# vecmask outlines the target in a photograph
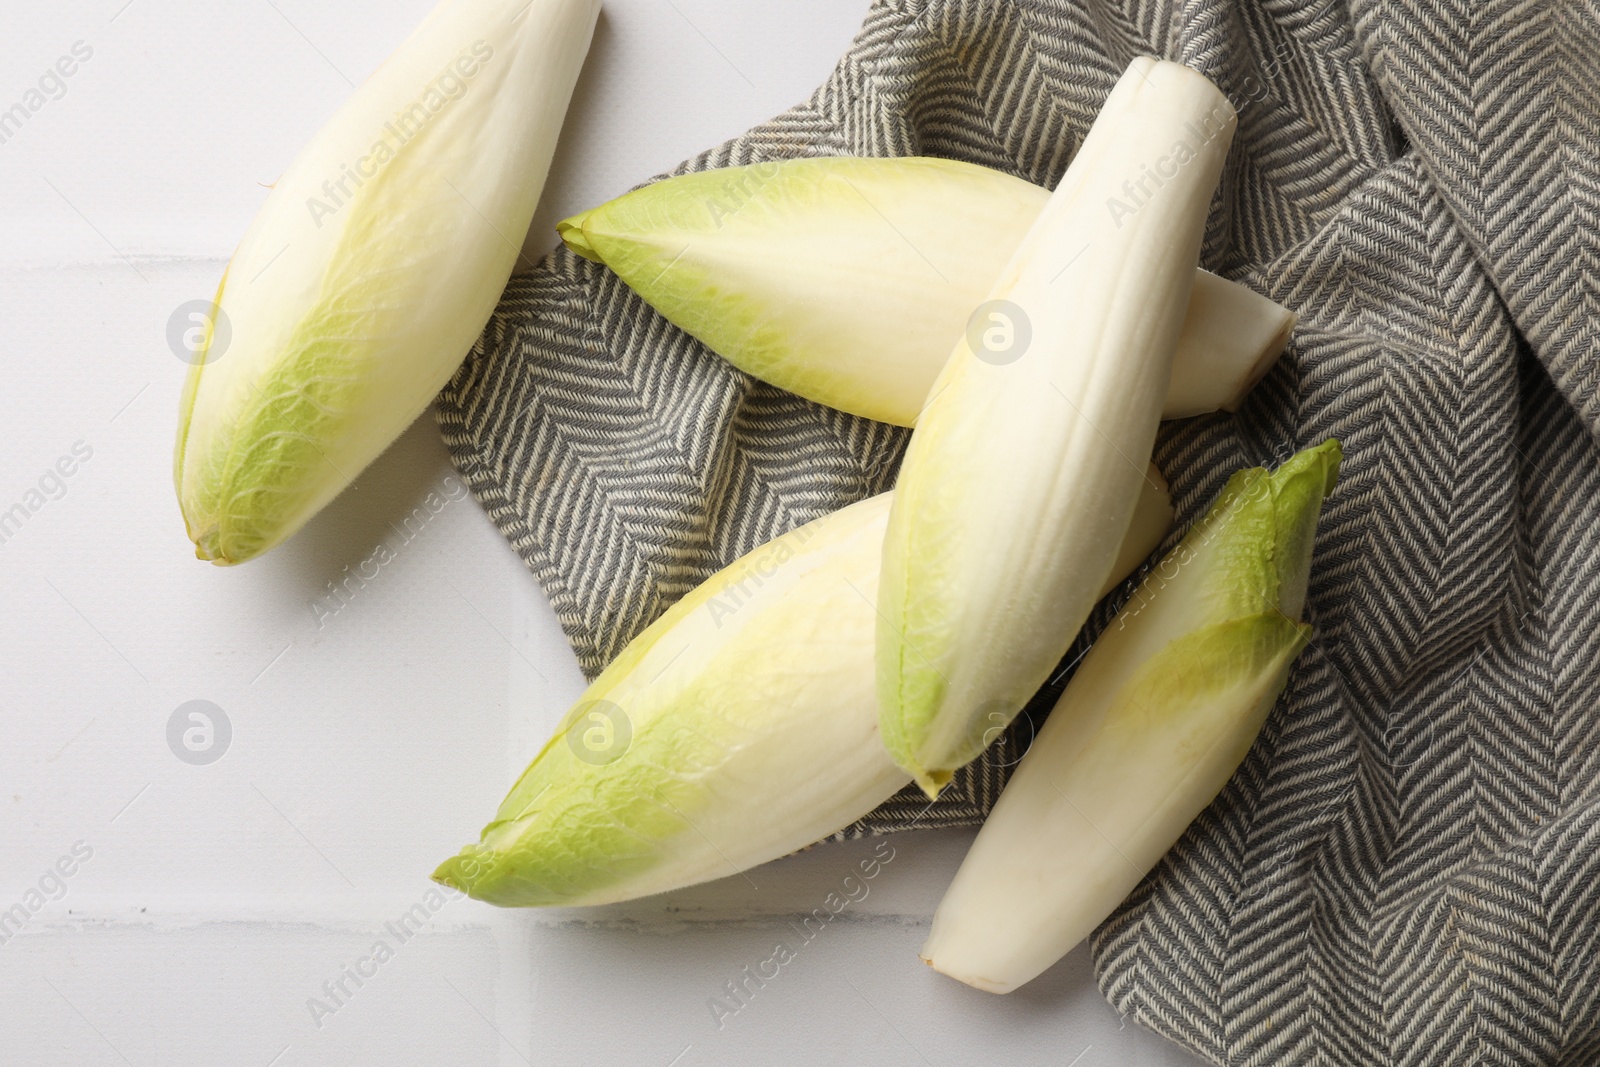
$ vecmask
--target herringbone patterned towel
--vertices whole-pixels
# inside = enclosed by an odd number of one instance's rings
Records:
[[[1600,11],[1576,0],[879,0],[852,50],[809,102],[683,166],[684,170],[817,154],[954,156],[1054,185],[1120,70],[1139,52],[1179,59],[1207,73],[1237,102],[1241,124],[1210,228],[1204,265],[1269,294],[1302,314],[1293,347],[1240,413],[1167,425],[1157,452],[1187,523],[1235,470],[1333,435],[1346,445],[1345,477],[1324,518],[1310,605],[1319,634],[1239,776],[1095,939],[1099,983],[1116,1008],[1220,1064],[1600,1064],[1600,477],[1596,353],[1600,296]],[[593,674],[669,603],[717,568],[779,533],[891,485],[905,432],[815,407],[736,373],[650,311],[603,269],[560,250],[512,283],[483,341],[440,401],[440,419],[458,467],[549,593],[585,669]],[[986,811],[1018,748],[1013,740],[916,824],[974,822]],[[923,805],[910,797],[857,830],[911,826]]]

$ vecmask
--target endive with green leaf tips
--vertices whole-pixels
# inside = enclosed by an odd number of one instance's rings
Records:
[[[452,374],[487,322],[514,265],[544,183],[563,119],[598,16],[599,0],[444,0],[386,62],[349,98],[274,186],[231,260],[216,297],[213,321],[227,321],[232,342],[223,350],[212,329],[184,390],[174,475],[185,521],[199,557],[224,565],[249,560],[284,540],[346,486],[415,419]]]
[[[1164,560],[1147,574],[1137,593],[1091,648],[989,816],[941,903],[921,956],[937,970],[981,989],[1004,994],[1022,985],[1059,960],[1111,913],[1220,791],[1244,758],[1286,682],[1291,665],[1312,634],[1302,618],[1317,521],[1324,498],[1334,487],[1342,454],[1337,442],[1330,441],[1292,457],[1275,472],[1251,469],[1233,476],[1207,515]]]
[[[806,846],[858,820],[907,784],[909,777],[890,760],[880,741],[873,689],[873,603],[891,494],[882,494],[800,527],[745,556],[689,593],[633,641],[587,690],[506,798],[480,840],[440,866],[433,878],[489,902],[505,906],[588,905],[625,900],[734,874]],[[1154,473],[1113,568],[1118,580],[1136,567],[1163,538],[1173,517],[1163,484]]]
[[[1016,325],[974,313],[1048,201],[1048,190],[991,168],[931,157],[873,158],[827,157],[760,163],[672,177],[647,185],[559,223],[564,242],[579,255],[606,265],[665,317],[746,373],[824,405],[898,425],[913,426],[957,336]],[[1243,286],[1197,270],[1163,413],[1166,419],[1234,409],[1280,354],[1296,321],[1293,313]]]
[[[992,734],[993,716],[1013,717],[1055,668],[1094,603],[1139,496],[1194,279],[1208,209],[1236,123],[1232,105],[1204,76],[1181,65],[1140,57],[1114,88],[1057,190],[990,292],[994,305],[1031,324],[1031,344],[1006,363],[991,360],[965,335],[957,343],[912,436],[894,493],[878,602],[877,674],[883,736],[892,757],[934,796],[956,769],[979,754]],[[1122,186],[1147,171],[1171,175],[1130,210]]]

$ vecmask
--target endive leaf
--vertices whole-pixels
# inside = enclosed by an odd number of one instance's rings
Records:
[[[822,839],[865,815],[909,782],[881,745],[873,686],[874,601],[890,495],[883,494],[801,527],[744,557],[684,597],[630,644],[587,690],[503,802],[481,839],[438,867],[435,879],[500,905],[578,905],[623,900],[734,874]],[[1146,492],[1118,557],[1118,581],[1154,549],[1171,522],[1164,486]]]
[[[676,176],[653,183],[563,221],[557,229],[573,252],[606,265],[658,311],[743,371],[819,403],[898,425],[914,425],[956,337],[989,324],[979,305],[1050,197],[1047,190],[996,170],[933,157],[872,158],[830,157],[768,162]],[[1295,321],[1291,312],[1241,286],[1199,270],[1179,341],[1164,418],[1235,408],[1282,350]]]
[[[1312,631],[1297,619],[1303,605],[1314,534],[1323,499],[1337,477],[1340,449],[1331,441],[1297,455],[1274,472],[1250,470],[1233,477],[1204,520],[1154,569],[1085,658],[1010,781],[939,906],[923,956],[934,968],[979,988],[1006,993],[1037,976],[1090,933],[1138,883],[1220,790],[1243,760]]]
[[[185,388],[174,466],[179,499],[198,557],[223,564],[245,561],[281,542],[340,491],[422,411],[478,337],[512,268],[544,182],[559,128],[598,14],[598,0],[445,0],[391,58],[352,96],[276,184],[241,243],[216,298],[216,316],[227,317],[233,341],[226,351],[214,351],[212,334]]]
[[[1207,212],[1233,130],[1233,108],[1208,80],[1184,66],[1142,58],[1119,81],[1060,185],[990,294],[1031,319],[1032,346],[1017,360],[998,366],[961,337],[923,412],[901,468],[887,534],[879,604],[877,671],[883,737],[893,756],[932,796],[993,737],[993,708],[1014,716],[1054,669],[1093,605],[1140,490],[1194,277]],[[1171,164],[1172,177],[1128,215],[1114,209],[1127,176]]]

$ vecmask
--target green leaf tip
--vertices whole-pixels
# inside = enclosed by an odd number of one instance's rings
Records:
[[[1290,618],[1299,618],[1303,610],[1316,531],[1323,501],[1336,485],[1343,456],[1341,446],[1335,438],[1304,450],[1285,461],[1269,477],[1276,530],[1273,548],[1278,609]]]
[[[564,244],[571,250],[580,256],[593,262],[604,264],[604,259],[590,242],[583,228],[595,209],[588,209],[557,223],[557,232]]]
[[[1276,609],[1295,619],[1302,609],[1316,527],[1324,498],[1336,483],[1342,454],[1337,441],[1331,440],[1293,455],[1272,472],[1260,467],[1240,470],[1231,477],[1208,512],[1158,570],[1186,567],[1192,558],[1216,553],[1220,565],[1207,570],[1206,582],[1216,603],[1231,605],[1231,615],[1240,616]]]
[[[1271,475],[1274,480],[1284,487],[1292,480],[1306,478],[1319,485],[1317,492],[1319,496],[1326,496],[1336,487],[1343,456],[1341,444],[1336,438],[1329,438],[1320,444],[1300,451],[1283,462]]]

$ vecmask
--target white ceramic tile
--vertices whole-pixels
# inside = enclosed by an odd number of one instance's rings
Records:
[[[22,905],[22,929],[0,925],[0,1063],[176,1065],[903,1063],[1177,1064],[1191,1060],[1114,1017],[1095,992],[1081,951],[1017,996],[988,998],[931,974],[914,953],[970,833],[904,835],[870,894],[807,942],[796,925],[873,844],[828,845],[709,886],[591,912],[505,913],[465,900],[448,901],[404,942],[388,925],[427,899],[431,867],[471,838],[582,683],[555,619],[530,576],[473,501],[451,497],[450,464],[428,415],[300,535],[259,562],[229,570],[192,560],[170,486],[170,449],[183,366],[164,340],[173,308],[212,293],[227,255],[270,183],[299,145],[426,11],[430,0],[241,0],[63,0],[0,9],[0,111],[81,41],[93,54],[0,150],[0,511],[27,501],[28,519],[0,549],[0,680],[6,722],[0,752],[0,911]],[[608,197],[806,96],[853,36],[866,0],[609,0],[529,247],[548,248],[555,218]],[[207,766],[179,760],[167,744],[169,719],[197,699],[220,708],[232,731],[224,756]],[[326,589],[383,544],[395,558],[346,605],[330,613]],[[725,989],[783,939],[796,957],[739,1005]],[[431,491],[449,503],[405,525]],[[371,972],[331,999],[346,966]]]

